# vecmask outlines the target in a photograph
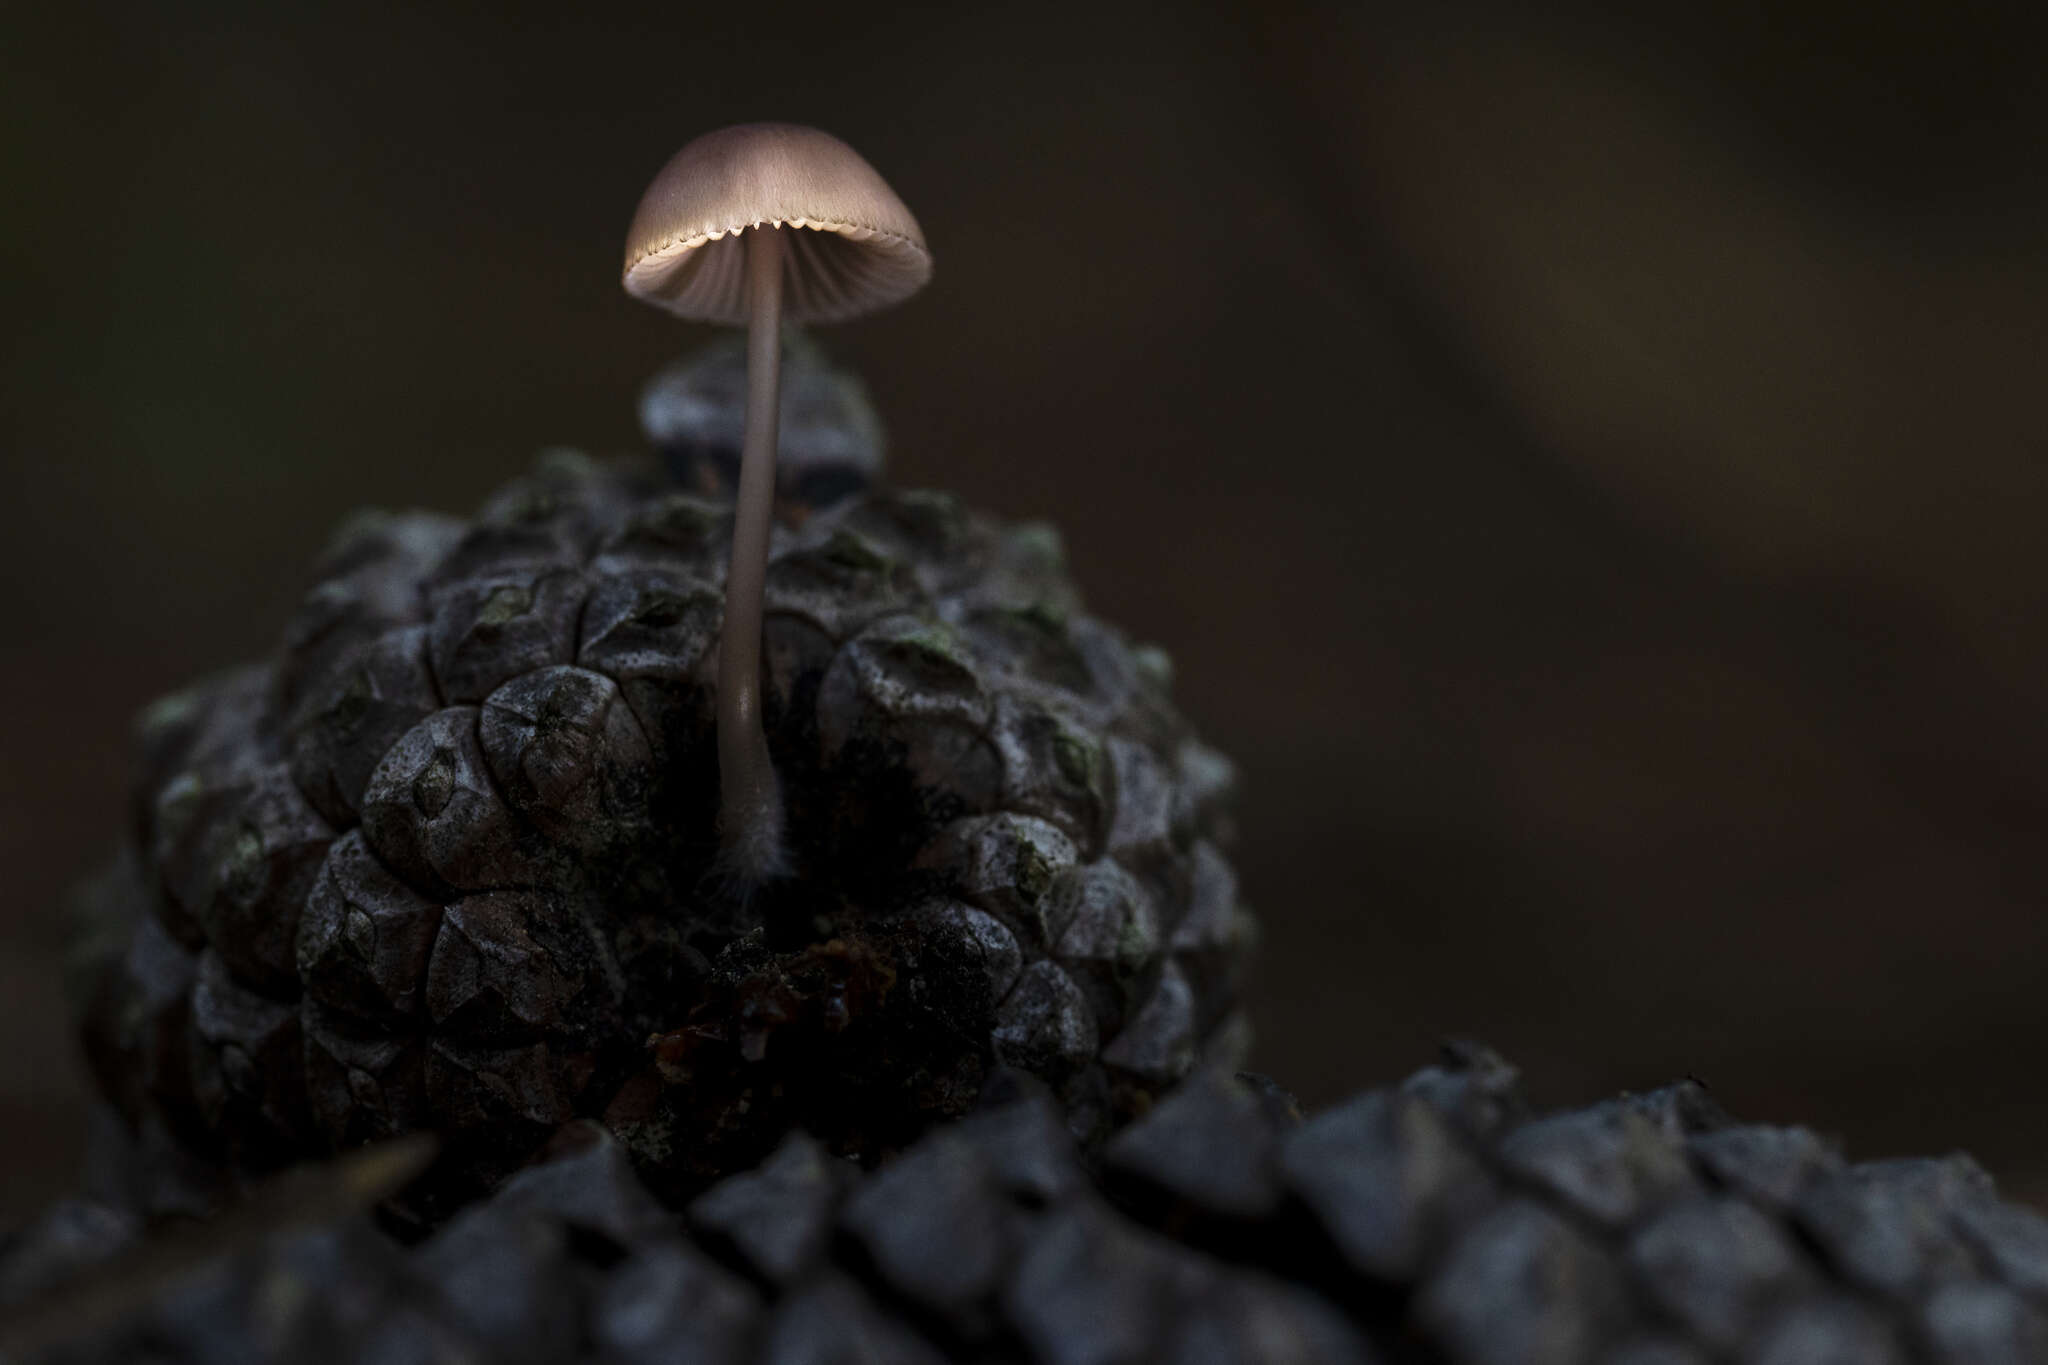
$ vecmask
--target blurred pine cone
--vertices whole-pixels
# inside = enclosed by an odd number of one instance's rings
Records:
[[[600,1117],[627,1143],[650,1181],[674,1198],[755,1161],[791,1127],[804,1126],[835,1152],[874,1159],[972,1105],[990,1068],[1008,1064],[1045,1078],[1089,1139],[1144,1108],[1206,1053],[1229,1059],[1245,1041],[1235,990],[1252,931],[1226,860],[1229,764],[1197,741],[1170,703],[1168,661],[1083,612],[1049,527],[999,524],[938,493],[867,490],[824,508],[786,506],[768,577],[764,701],[770,746],[786,790],[798,876],[742,904],[713,879],[717,785],[712,702],[730,510],[643,468],[557,454],[491,498],[472,523],[426,513],[362,514],[340,529],[276,656],[155,704],[141,720],[130,851],[89,900],[78,972],[87,1050],[106,1093],[162,1146],[245,1172],[427,1126],[451,1140],[423,1208],[440,1208],[503,1180],[571,1120]]]
[[[1205,1365],[1713,1365],[2027,1365],[2048,1358],[2048,1218],[1999,1200],[1987,1175],[1965,1157],[1850,1164],[1808,1129],[1734,1123],[1692,1082],[1572,1110],[1535,1112],[1498,1056],[1467,1046],[1401,1084],[1366,1093],[1305,1121],[1271,1084],[1202,1070],[1088,1161],[1043,1090],[1006,1079],[975,1114],[932,1132],[866,1175],[799,1131],[756,1169],[727,1178],[673,1213],[649,1196],[618,1145],[593,1130],[407,1251],[359,1219],[246,1244],[124,1318],[107,1311],[138,1262],[106,1261],[135,1237],[120,1204],[63,1204],[0,1252],[0,1304],[20,1303],[55,1266],[106,1265],[12,1325],[64,1361],[605,1361],[628,1365],[957,1361]]]

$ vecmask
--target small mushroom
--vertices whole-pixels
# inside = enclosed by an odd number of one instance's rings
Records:
[[[717,722],[721,789],[720,834],[724,872],[744,892],[789,872],[782,794],[767,747],[760,711],[762,606],[775,482],[782,318],[799,323],[848,319],[902,300],[929,280],[932,259],[914,217],[875,171],[846,144],[816,129],[784,124],[750,124],[719,130],[685,145],[658,174],[641,200],[628,233],[623,283],[628,293],[688,319],[748,326],[747,403],[720,657]]]

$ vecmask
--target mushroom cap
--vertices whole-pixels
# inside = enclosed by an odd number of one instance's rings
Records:
[[[794,323],[844,320],[898,302],[923,286],[931,274],[931,257],[916,220],[874,169],[847,144],[821,131],[797,125],[765,123],[728,127],[697,138],[671,157],[644,194],[628,232],[623,283],[628,293],[688,319],[736,324],[748,320],[742,231],[770,226],[809,230],[790,233],[785,270],[783,312]]]

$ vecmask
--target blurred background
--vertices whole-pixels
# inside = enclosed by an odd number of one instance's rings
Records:
[[[617,283],[624,227],[646,181],[680,143],[716,125],[765,117],[821,124],[859,147],[921,217],[940,263],[925,295],[820,339],[866,375],[890,430],[895,477],[1061,526],[1093,609],[1173,653],[1184,707],[1244,771],[1239,867],[1268,935],[1255,993],[1260,1065],[1316,1104],[1424,1064],[1443,1034],[1488,1039],[1556,1103],[1695,1074],[1741,1115],[1814,1124],[1864,1156],[1972,1149],[2021,1197],[2048,1202],[2048,617],[2048,418],[2048,95],[2025,7],[1731,2],[1679,18],[1466,3],[1034,7],[706,6],[131,6],[93,1],[0,12],[0,457],[0,886],[0,1212],[42,1202],[67,1175],[85,1110],[57,982],[60,898],[118,833],[130,713],[195,673],[270,648],[327,528],[362,502],[467,510],[546,445],[636,449],[635,393],[660,364],[711,335],[626,300]]]

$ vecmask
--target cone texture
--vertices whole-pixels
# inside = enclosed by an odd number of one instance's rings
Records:
[[[1228,764],[1194,738],[1168,701],[1166,661],[1081,611],[1049,528],[998,525],[937,494],[871,491],[777,532],[768,579],[764,705],[771,749],[788,796],[797,877],[745,903],[715,881],[713,695],[730,511],[634,470],[563,456],[499,493],[472,522],[419,513],[361,516],[338,535],[275,657],[159,703],[142,718],[130,852],[90,896],[80,923],[85,1043],[105,1089],[132,1123],[229,1172],[255,1171],[426,1126],[452,1143],[436,1175],[448,1208],[526,1164],[563,1125],[587,1117],[610,1124],[656,1186],[676,1197],[756,1161],[792,1126],[808,1127],[832,1151],[874,1160],[972,1106],[991,1067],[1020,1067],[1049,1084],[1084,1137],[1107,1132],[1210,1055],[1228,1061],[1245,1039],[1234,992],[1252,931],[1226,859]]]
[[[696,1362],[952,1361],[1506,1365],[1888,1365],[2039,1361],[2048,1357],[2048,1219],[1999,1200],[1987,1175],[1965,1157],[1850,1164],[1810,1130],[1734,1123],[1693,1082],[1569,1111],[1530,1111],[1498,1057],[1470,1047],[1397,1086],[1366,1093],[1305,1121],[1271,1084],[1204,1071],[1088,1160],[1043,1089],[1005,1077],[978,1113],[934,1131],[870,1174],[795,1133],[757,1169],[725,1179],[674,1212],[651,1197],[617,1144],[599,1136],[522,1175],[410,1250],[358,1221],[278,1237],[223,1259],[127,1322],[86,1322],[50,1360]],[[55,1271],[103,1259],[135,1236],[119,1206],[73,1202],[28,1230],[0,1260],[0,1285],[18,1302]]]

